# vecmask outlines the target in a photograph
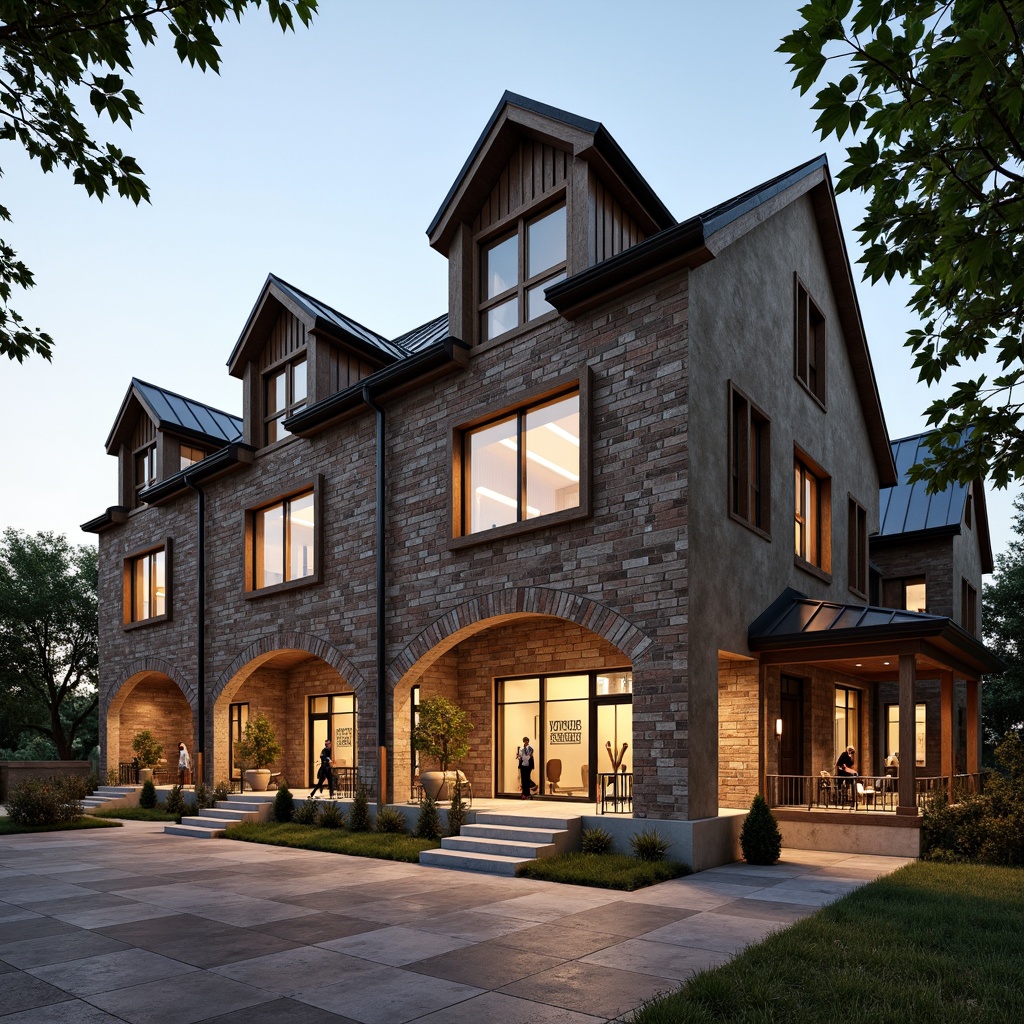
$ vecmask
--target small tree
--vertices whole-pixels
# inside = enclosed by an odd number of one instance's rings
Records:
[[[163,753],[162,745],[158,743],[150,730],[146,729],[137,733],[132,740],[132,748],[139,767],[145,769],[154,768],[159,762]]]
[[[451,789],[451,799],[448,814],[448,836],[459,836],[466,819],[466,806],[462,796],[462,783],[457,777]]]
[[[756,794],[741,831],[740,842],[744,858],[751,864],[760,865],[774,864],[781,856],[782,837],[773,814],[761,794]]]
[[[281,747],[276,741],[275,730],[265,714],[261,713],[247,723],[243,737],[238,746],[238,755],[241,762],[248,768],[261,769],[269,768],[281,752]]]
[[[415,749],[438,760],[440,771],[447,771],[452,763],[465,756],[469,752],[468,734],[474,728],[466,712],[443,696],[425,698],[419,705],[418,722],[414,730],[412,744]]]
[[[357,786],[348,816],[349,828],[350,832],[365,832],[370,830],[370,822],[367,789],[361,781]]]
[[[413,833],[416,838],[435,840],[441,837],[441,826],[436,801],[430,797],[425,796],[420,802],[419,814]]]
[[[147,779],[143,785],[142,790],[140,795],[139,806],[146,809],[152,809],[156,807],[157,801],[157,795],[155,786],[151,779]]]
[[[294,815],[294,798],[290,791],[286,785],[281,785],[278,789],[274,806],[274,816],[276,821],[285,823],[291,821]]]

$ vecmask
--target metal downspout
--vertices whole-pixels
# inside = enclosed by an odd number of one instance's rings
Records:
[[[187,486],[196,492],[197,496],[197,666],[196,682],[197,688],[198,728],[195,756],[195,779],[205,782],[204,765],[206,726],[205,683],[205,634],[206,612],[205,573],[205,492],[190,479],[190,475],[186,473],[184,480]]]
[[[381,808],[387,803],[387,749],[385,655],[385,596],[386,584],[385,561],[385,410],[372,398],[369,387],[363,387],[362,392],[363,402],[376,413],[376,644],[378,771],[377,808]]]

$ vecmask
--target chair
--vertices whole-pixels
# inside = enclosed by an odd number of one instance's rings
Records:
[[[553,794],[572,795],[583,790],[582,788],[570,787],[560,785],[562,770],[562,763],[560,759],[556,758],[547,760],[545,768],[545,774],[549,787],[549,793]]]
[[[472,785],[465,773],[460,770],[450,771],[446,773],[445,783],[447,790],[449,801],[452,797],[454,788],[457,780],[460,788],[460,794],[471,808],[473,801]]]
[[[875,788],[872,786],[865,787],[859,780],[856,784],[857,802],[862,800],[874,806]]]
[[[817,790],[817,801],[819,805],[822,803],[827,807],[831,805],[834,795],[834,790],[831,773],[826,770],[822,770],[819,774]]]

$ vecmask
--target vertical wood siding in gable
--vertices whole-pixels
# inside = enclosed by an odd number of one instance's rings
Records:
[[[604,186],[598,179],[591,177],[589,210],[591,221],[588,233],[590,241],[589,264],[593,265],[609,258],[644,240],[645,235],[636,222],[625,210],[621,204]]]
[[[307,342],[305,326],[295,316],[282,310],[270,332],[259,362],[259,370],[263,370],[306,348]]]
[[[329,359],[330,371],[329,386],[331,394],[343,391],[369,376],[378,368],[336,345],[331,345],[329,349]],[[325,344],[321,338],[319,344]]]
[[[564,186],[568,172],[570,158],[569,154],[552,146],[525,139],[500,175],[496,184],[482,205],[473,227],[474,232],[485,231],[491,226],[552,194]]]
[[[134,429],[132,436],[132,451],[134,452],[152,443],[156,440],[156,426],[147,414],[143,413],[139,418]]]

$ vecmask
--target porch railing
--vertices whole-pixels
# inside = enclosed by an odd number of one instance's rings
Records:
[[[865,776],[851,781],[831,776],[768,775],[766,779],[766,800],[772,808],[807,808],[894,811],[898,802],[898,778],[893,776]],[[915,779],[916,801],[919,810],[929,809],[935,800],[949,792],[949,776],[922,777]],[[982,792],[984,785],[984,773],[954,776],[954,794]],[[863,795],[857,789],[858,781],[864,789]]]

